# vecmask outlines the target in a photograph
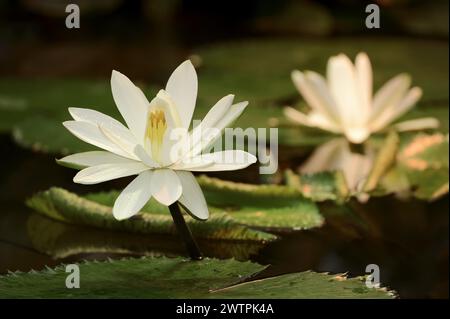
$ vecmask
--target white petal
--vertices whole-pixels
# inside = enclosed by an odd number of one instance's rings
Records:
[[[308,122],[309,122],[311,126],[320,128],[321,129],[335,133],[341,133],[343,129],[332,121],[330,121],[329,117],[326,116],[322,113],[320,113],[313,111],[308,114]]]
[[[291,77],[295,85],[305,100],[311,108],[317,112],[321,113],[332,121],[336,122],[339,114],[335,103],[329,91],[326,83],[322,76],[315,72],[309,71],[303,73],[297,70],[296,70],[291,73]]]
[[[359,103],[359,93],[357,89],[356,78],[356,73],[353,65],[349,58],[343,54],[329,58],[327,69],[327,76],[329,88],[339,110],[341,120],[343,127],[356,126],[362,126],[366,124],[367,118],[365,118]]]
[[[166,91],[160,90],[156,97],[152,101],[150,104],[150,111],[155,108],[161,109],[164,111],[167,127],[163,137],[162,148],[159,160],[165,166],[167,166],[178,160],[180,156],[176,148],[177,144],[181,141],[177,134],[181,131],[186,132],[183,136],[187,135],[187,129],[182,126],[182,121],[173,101]],[[148,153],[151,153],[151,146],[148,140],[145,145]]]
[[[426,129],[434,129],[438,128],[440,124],[439,121],[435,118],[427,117],[429,118],[421,118],[410,120],[405,121],[397,123],[394,126],[396,130],[400,132],[405,131],[421,130]]]
[[[182,127],[188,128],[190,124],[195,107],[198,85],[197,75],[194,67],[190,61],[186,60],[175,69],[168,81],[166,86],[166,90],[174,101],[182,122]]]
[[[150,112],[154,108],[160,108],[164,110],[165,115],[168,127],[169,128],[183,127],[182,121],[178,110],[171,96],[164,90],[160,90],[157,95],[150,104]]]
[[[73,180],[76,183],[89,185],[103,182],[119,178],[138,174],[144,171],[149,169],[147,166],[139,162],[134,163],[112,164],[105,164],[89,167],[82,170],[76,174]]]
[[[309,119],[307,115],[291,107],[284,107],[283,112],[287,118],[291,120],[292,121],[305,126],[313,127],[313,126],[309,121]]]
[[[402,99],[383,111],[381,114],[370,123],[372,131],[378,131],[382,129],[400,117],[412,108],[422,95],[422,91],[419,87],[415,87],[410,89],[406,95],[401,97]]]
[[[160,167],[160,164],[154,161],[151,157],[145,150],[142,146],[138,144],[136,146],[134,150],[134,154],[139,158],[139,160],[151,168],[156,168]]]
[[[366,127],[351,127],[347,129],[346,128],[344,132],[348,140],[353,143],[358,144],[363,143],[370,135],[370,130]]]
[[[135,158],[132,154],[132,148],[128,147],[129,145],[133,145],[137,144],[137,140],[130,130],[121,123],[113,118],[100,112],[91,109],[75,108],[69,108],[69,112],[75,120],[80,121],[87,122],[98,126],[104,135],[112,142],[118,146],[132,157]],[[115,138],[116,134],[119,137]]]
[[[144,137],[147,119],[147,114],[149,103],[142,91],[137,87],[124,75],[114,70],[111,77],[111,87],[114,100],[118,108],[128,127],[140,143]]]
[[[224,151],[199,155],[191,160],[195,162],[211,162],[211,164],[204,166],[193,167],[189,170],[194,171],[225,171],[243,169],[256,162],[257,158],[253,155],[247,152],[240,150],[228,150]]]
[[[96,125],[103,124],[114,125],[126,129],[126,128],[122,123],[115,119],[107,115],[102,113],[95,110],[88,109],[82,108],[68,107],[69,112],[75,121],[79,121],[88,122]]]
[[[248,101],[245,101],[232,105],[226,113],[216,124],[213,130],[205,130],[202,133],[201,142],[196,144],[194,150],[193,148],[189,156],[195,156],[201,153],[205,149],[214,143],[221,135],[223,130],[227,127],[239,117],[248,105]]]
[[[70,164],[81,167],[87,167],[100,165],[105,164],[134,163],[136,161],[120,156],[116,155],[112,153],[104,151],[91,151],[89,152],[78,153],[70,155],[58,160],[57,159],[58,163],[65,164]]]
[[[359,53],[356,58],[355,63],[356,76],[357,80],[356,82],[359,90],[360,103],[361,111],[366,119],[369,117],[371,111],[372,93],[372,87],[373,85],[372,80],[373,76],[372,73],[372,69],[370,61],[366,53]]]
[[[203,159],[200,155],[196,157],[192,158],[186,158],[171,165],[170,168],[174,170],[175,170],[196,171],[197,169],[205,167],[210,165],[214,163],[211,159],[207,160]]]
[[[193,174],[189,172],[185,171],[177,171],[176,173],[180,180],[182,187],[182,194],[179,200],[180,204],[195,218],[202,220],[207,220],[209,216],[209,213],[206,201],[203,193],[200,187]]]
[[[152,194],[157,201],[164,205],[168,206],[172,204],[177,201],[180,197],[182,193],[182,187],[179,179],[176,173],[169,169],[155,169],[154,173],[151,185],[150,184]]]
[[[112,142],[129,155],[130,158],[137,160],[139,159],[134,153],[134,149],[137,144],[136,140],[131,132],[127,128],[120,129],[117,127],[111,127],[104,124],[100,124],[99,127],[100,131]]]
[[[349,151],[344,153],[344,157],[340,168],[342,171],[349,187],[353,191],[358,191],[359,186],[363,185],[365,180],[366,180],[371,169],[373,165],[373,159],[369,156],[364,154],[354,153]]]
[[[224,97],[217,102],[209,111],[204,118],[187,136],[187,140],[179,142],[182,143],[189,143],[190,151],[197,147],[201,147],[202,140],[203,134],[207,132],[210,128],[215,128],[218,123],[226,116],[228,111],[229,111],[235,96],[231,94]]]
[[[62,123],[71,133],[83,141],[103,149],[128,158],[134,159],[134,156],[128,153],[123,150],[109,139],[102,133],[97,125],[88,122],[74,121],[67,121]]]
[[[225,116],[227,112],[230,108],[232,104],[234,99],[234,95],[230,94],[229,94],[218,101],[209,111],[204,118],[201,123],[204,128],[210,128],[215,127],[218,122]]]
[[[347,147],[347,141],[342,138],[335,138],[316,148],[312,154],[305,162],[300,168],[300,172],[307,174],[311,174],[323,171],[332,170],[336,168],[335,164],[340,152]]]
[[[139,174],[120,194],[116,200],[114,204],[113,211],[113,216],[119,220],[123,220],[131,217],[136,214],[141,210],[151,197],[151,190],[150,186],[152,181],[152,172],[148,170]]]
[[[410,110],[422,96],[422,90],[418,87],[413,87],[413,88],[409,90],[407,94],[403,98],[395,109],[393,109],[393,120],[395,120],[399,118]]]
[[[372,166],[372,158],[369,156],[351,152],[348,142],[342,138],[336,138],[318,147],[299,170],[303,173],[309,174],[324,171],[334,171],[338,170],[342,171],[348,185],[351,190],[356,190],[356,188],[367,176]]]
[[[335,133],[342,133],[341,128],[334,123],[330,121],[328,117],[322,113],[316,112],[317,111],[312,111],[307,115],[291,107],[285,107],[283,110],[284,114],[291,120],[305,126],[318,128]]]
[[[399,74],[384,84],[376,93],[373,99],[372,112],[371,110],[370,122],[376,121],[381,114],[398,104],[403,97],[406,93],[410,85],[411,81],[410,77],[406,74]]]

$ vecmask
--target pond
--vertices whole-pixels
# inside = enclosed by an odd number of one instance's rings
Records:
[[[127,1],[123,0],[83,1],[67,10],[65,0],[0,2],[0,145],[2,152],[0,175],[0,298],[103,298],[449,298],[449,146],[448,1],[376,1],[373,25],[368,25],[367,2],[337,0],[332,2],[307,0],[253,1]],[[243,163],[226,163],[210,154],[205,165],[166,162],[166,134],[176,127],[193,127],[206,116],[209,127],[223,129],[224,148],[231,154],[253,153]],[[177,227],[171,216],[182,215],[206,258],[200,261],[189,259]],[[69,289],[65,264],[79,270],[83,289]],[[138,174],[98,184],[91,183],[131,171]],[[228,146],[225,126],[237,134]],[[98,148],[111,152],[71,156]],[[380,287],[369,286],[369,279],[380,280]],[[72,168],[90,167],[79,174]],[[276,171],[267,172],[271,162]]]
[[[342,213],[332,201],[321,202],[319,210],[327,217],[324,227],[308,230],[282,232],[278,240],[266,244],[226,241],[199,240],[199,244],[206,257],[227,258],[231,255],[241,259],[248,259],[270,267],[258,275],[264,277],[287,273],[310,270],[335,274],[346,273],[351,277],[365,274],[367,264],[379,265],[382,284],[396,291],[401,298],[448,298],[448,206],[449,199],[448,195],[430,203],[418,200],[402,200],[390,195],[371,199],[364,205],[353,199],[349,205],[351,212]],[[32,152],[18,147],[9,136],[3,135],[0,140],[3,152],[1,173],[2,179],[0,190],[2,209],[0,216],[0,272],[38,270],[64,263],[71,263],[83,260],[100,260],[120,258],[125,256],[160,255],[176,256],[185,254],[183,245],[178,238],[171,236],[141,235],[103,230],[91,227],[65,224],[37,214],[24,205],[23,198],[29,197],[35,192],[56,185],[83,192],[87,190],[72,183],[72,171],[60,167],[54,163],[54,156]],[[254,182],[254,171],[248,169],[232,176],[236,180]],[[108,187],[122,187],[121,183],[109,183]],[[93,189],[105,189],[97,186]],[[288,163],[280,163],[282,167]]]

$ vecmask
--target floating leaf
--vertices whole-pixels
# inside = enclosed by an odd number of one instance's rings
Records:
[[[405,193],[411,191],[414,196],[418,198],[432,200],[448,193],[449,181],[449,158],[448,151],[449,145],[448,140],[448,136],[439,133],[431,134],[421,133],[409,136],[403,140],[396,158],[397,162],[395,166],[391,170],[382,181],[383,191],[388,192]]]
[[[394,75],[405,72],[411,74],[414,84],[423,88],[424,96],[421,103],[428,101],[444,101],[448,106],[448,46],[445,42],[404,39],[392,39],[340,38],[314,41],[304,41],[284,39],[270,40],[245,39],[244,41],[222,43],[199,48],[196,52],[202,60],[199,93],[200,99],[210,104],[223,95],[223,92],[233,92],[237,96],[251,101],[249,108],[264,106],[269,102],[292,97],[296,99],[300,98],[290,79],[290,74],[293,69],[308,70],[314,70],[324,74],[328,58],[341,52],[353,57],[360,51],[366,51],[371,59],[374,69],[374,84],[377,89]],[[429,63],[421,63],[425,58]],[[388,49],[390,54],[386,55]]]
[[[159,205],[152,200],[144,209],[147,213],[140,214],[134,217],[124,221],[119,221],[114,218],[112,214],[112,208],[98,203],[92,200],[80,197],[63,189],[53,187],[46,191],[37,194],[27,201],[28,205],[40,213],[60,221],[81,225],[87,225],[110,230],[123,231],[145,234],[158,234],[175,235],[176,231],[169,213],[162,213],[163,206]],[[260,231],[253,230],[239,224],[228,215],[224,213],[211,214],[208,223],[201,222],[186,216],[189,225],[194,235],[201,238],[262,241],[274,239],[274,236]],[[97,197],[104,197],[100,193]],[[118,196],[117,192],[112,196]]]
[[[221,213],[225,212],[237,222],[249,226],[264,229],[273,229],[279,231],[296,229],[307,229],[321,226],[323,222],[323,218],[319,213],[316,205],[311,201],[302,197],[301,193],[296,190],[289,187],[276,185],[260,185],[240,183],[226,181],[216,178],[212,178],[202,175],[197,179],[204,193],[212,213]],[[112,206],[119,192],[109,192],[105,193],[92,194],[85,196],[89,199],[107,206]],[[142,210],[156,212],[167,215],[167,208],[154,201],[150,201]]]
[[[261,241],[272,240],[276,236],[252,228],[281,231],[312,228],[322,225],[323,219],[314,203],[307,199],[302,198],[299,192],[284,186],[244,184],[224,181],[203,176],[199,180],[210,206],[211,215],[207,222],[198,221],[186,216],[189,225],[195,235],[200,238]],[[152,199],[142,208],[143,213],[124,221],[118,221],[113,218],[111,208],[119,193],[115,191],[92,194],[82,197],[60,188],[53,187],[46,191],[37,194],[27,201],[28,205],[37,211],[47,216],[60,221],[83,225],[88,225],[111,230],[123,230],[131,232],[149,234],[175,234],[175,229],[170,215],[167,208]]]
[[[67,276],[64,266],[32,273],[15,273],[0,277],[0,297],[5,298],[180,298],[184,299],[189,298],[393,298],[393,293],[384,289],[368,289],[360,278],[347,279],[343,276],[316,273],[309,271],[250,281],[242,283],[243,280],[248,280],[265,267],[254,263],[229,260],[205,259],[201,261],[191,261],[178,258],[161,258],[124,259],[119,261],[97,262],[87,262],[79,264],[81,276],[80,289],[67,289],[65,283]]]
[[[288,169],[285,173],[287,185],[298,189],[302,195],[315,201],[319,201],[331,200],[339,202],[343,202],[350,194],[344,177],[341,171],[329,172],[324,172],[312,174],[296,174]]]
[[[289,187],[277,185],[257,185],[225,181],[215,178],[210,178],[204,175],[198,178],[198,180],[208,202],[214,207],[225,210],[235,219],[240,222],[248,225],[276,229],[280,228],[289,229],[307,229],[320,226],[323,222],[323,217],[320,215],[316,205],[311,201],[303,197],[301,193],[294,189]]]

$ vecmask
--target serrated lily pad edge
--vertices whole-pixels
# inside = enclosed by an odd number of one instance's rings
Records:
[[[279,277],[291,274],[312,273],[324,276],[330,276],[328,280],[338,281],[355,280],[365,282],[367,276],[357,276],[352,278],[348,278],[347,273],[332,274],[328,272],[315,272],[311,270],[267,277],[257,278],[269,265],[264,266],[250,261],[239,261],[233,258],[224,260],[227,261],[236,261],[242,264],[247,263],[253,264],[262,267],[257,272],[243,276],[243,277],[230,285],[223,287],[209,290],[208,293],[212,295],[212,294],[238,287],[242,285],[247,285],[257,281],[261,282],[267,280],[275,280]],[[0,281],[4,278],[10,278],[29,275],[50,274],[55,274],[59,271],[66,272],[66,266],[70,264],[61,263],[53,268],[45,265],[43,270],[36,270],[32,269],[28,272],[18,271],[9,271],[4,275],[0,275]],[[167,258],[165,259],[178,258],[187,262],[191,260],[178,257],[156,256],[143,256],[138,258],[126,257],[115,259],[108,258],[102,261],[96,260],[82,260],[76,263],[76,265],[84,265],[108,263],[114,263],[123,261],[138,260],[152,260],[160,258]],[[392,299],[396,299],[399,297],[397,291],[378,285],[372,288],[368,288],[384,294],[386,298]],[[202,259],[208,261],[221,260],[214,258],[207,258]],[[278,299],[275,297],[265,297],[268,299]],[[177,299],[183,299],[187,298],[178,297]],[[236,299],[248,299],[246,298],[233,298]],[[338,296],[332,299],[337,299],[340,297]],[[200,298],[204,300],[208,298]],[[253,298],[251,295],[248,298]],[[3,299],[1,295],[0,299]]]

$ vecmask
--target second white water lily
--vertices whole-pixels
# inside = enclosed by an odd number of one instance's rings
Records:
[[[137,87],[123,74],[113,70],[111,81],[111,87],[114,100],[127,126],[108,116],[94,110],[78,108],[68,108],[74,120],[63,123],[66,128],[78,138],[104,150],[74,154],[63,158],[58,162],[84,168],[74,176],[74,182],[82,184],[94,184],[132,175],[138,175],[121,193],[115,202],[113,209],[114,218],[121,220],[128,218],[138,213],[151,197],[168,207],[177,201],[198,219],[204,220],[208,218],[208,208],[203,194],[194,176],[190,171],[213,171],[234,170],[244,168],[257,161],[254,155],[238,150],[230,150],[205,154],[200,153],[219,137],[223,129],[238,117],[247,106],[247,102],[233,104],[234,95],[227,95],[216,103],[197,127],[188,135],[178,134],[189,129],[195,106],[197,94],[197,74],[190,61],[184,61],[171,75],[164,90],[160,90],[158,94],[149,102],[142,91]]]
[[[351,143],[362,143],[373,133],[381,131],[410,110],[421,97],[423,91],[418,87],[410,88],[411,82],[410,76],[406,74],[397,75],[380,88],[372,98],[372,68],[368,56],[364,53],[358,53],[354,65],[346,55],[342,54],[330,58],[327,67],[327,79],[312,71],[301,72],[297,70],[292,72],[292,79],[295,85],[311,109],[309,113],[305,114],[291,107],[285,108],[285,115],[293,121],[306,126],[315,127],[338,134],[344,134]],[[440,124],[435,118],[420,118],[395,124],[396,129],[400,131],[413,130],[428,128],[435,128]]]

